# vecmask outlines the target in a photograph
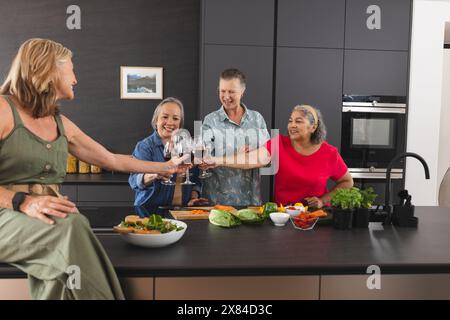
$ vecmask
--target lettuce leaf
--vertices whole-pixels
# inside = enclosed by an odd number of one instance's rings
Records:
[[[219,226],[228,228],[237,226],[241,224],[241,221],[236,217],[230,213],[222,210],[218,210],[214,209],[210,211],[209,218],[210,223]]]
[[[251,209],[242,209],[237,212],[238,219],[239,218],[242,222],[251,223],[257,223],[262,222],[267,218],[263,215],[258,214],[256,211],[255,211]]]

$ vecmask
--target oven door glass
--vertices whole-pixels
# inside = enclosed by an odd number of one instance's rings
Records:
[[[342,128],[341,151],[342,156],[348,167],[355,168],[367,168],[372,166],[376,168],[386,168],[390,161],[399,153],[404,152],[405,146],[405,115],[397,113],[347,112],[342,112]],[[402,168],[404,164],[400,161],[395,167]]]
[[[390,149],[395,149],[395,120],[391,118],[381,119],[351,118],[351,148],[367,148]]]

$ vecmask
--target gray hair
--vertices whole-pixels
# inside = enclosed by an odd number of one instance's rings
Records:
[[[246,86],[246,77],[243,72],[238,69],[234,68],[230,68],[225,70],[221,72],[220,79],[227,80],[229,80],[238,79],[243,90],[245,90]]]
[[[172,97],[167,97],[159,103],[155,110],[153,114],[152,121],[151,121],[153,129],[157,130],[157,123],[159,115],[160,115],[162,106],[167,103],[174,103],[178,105],[180,109],[181,113],[181,117],[180,128],[182,128],[184,123],[184,108],[182,103],[179,99]]]
[[[303,105],[298,105],[294,107],[291,113],[295,111],[302,113],[303,115],[313,127],[315,125],[317,120],[317,126],[315,131],[311,134],[310,140],[312,144],[318,144],[326,140],[326,127],[323,121],[322,113],[317,109],[309,105]],[[313,114],[315,111],[315,115]]]

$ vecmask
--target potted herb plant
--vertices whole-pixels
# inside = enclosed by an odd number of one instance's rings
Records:
[[[362,228],[367,228],[369,221],[369,209],[371,208],[374,201],[378,195],[373,191],[375,190],[371,187],[360,191],[361,197],[362,197],[361,202],[361,206],[355,210],[353,218],[353,227]]]
[[[335,228],[340,229],[352,229],[352,223],[354,210],[361,207],[362,196],[359,189],[355,187],[348,189],[338,189],[332,194],[331,204],[333,208],[333,224]]]

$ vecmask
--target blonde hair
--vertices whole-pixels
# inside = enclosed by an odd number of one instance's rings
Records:
[[[72,52],[68,49],[59,43],[46,39],[33,38],[26,41],[21,45],[14,59],[7,77],[0,89],[0,94],[12,95],[16,97],[22,106],[30,111],[33,117],[36,118],[59,114],[59,108],[56,104],[57,93],[56,92],[56,85],[58,81],[57,64],[67,62],[72,56]]]

